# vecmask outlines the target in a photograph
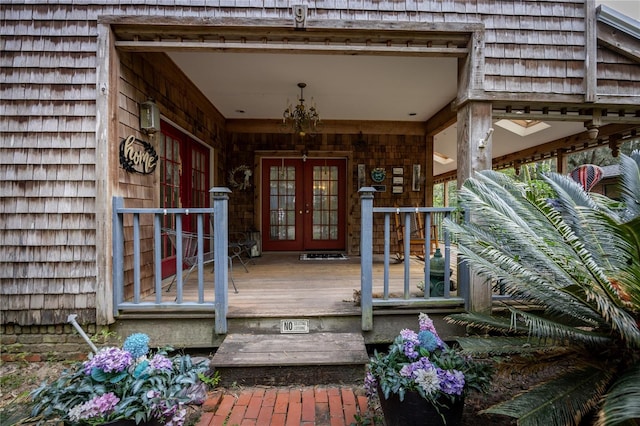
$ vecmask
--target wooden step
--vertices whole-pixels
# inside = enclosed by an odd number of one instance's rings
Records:
[[[320,332],[305,334],[228,334],[212,358],[212,365],[221,375],[222,385],[240,384],[245,385],[275,385],[298,384],[354,383],[363,379],[366,364],[369,360],[363,337],[360,333],[341,333]]]

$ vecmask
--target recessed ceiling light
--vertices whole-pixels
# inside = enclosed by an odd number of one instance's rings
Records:
[[[452,158],[448,157],[447,156],[434,151],[434,155],[433,156],[435,161],[441,164],[448,164],[454,161]]]
[[[245,113],[245,110],[240,109],[238,109],[236,110],[234,111],[241,114],[243,114]]]
[[[418,114],[414,112],[410,112],[409,115],[410,116],[415,116]]]
[[[528,136],[535,133],[550,127],[547,123],[537,120],[518,119],[514,120],[502,119],[495,122],[495,124],[505,129],[522,137]]]

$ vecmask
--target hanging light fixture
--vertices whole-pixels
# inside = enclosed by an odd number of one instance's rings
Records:
[[[289,104],[283,113],[283,127],[292,130],[302,138],[309,133],[317,133],[320,131],[322,123],[319,115],[312,99],[312,104],[307,110],[303,93],[306,83],[298,83],[297,85],[300,89],[300,94],[299,103],[294,108]]]

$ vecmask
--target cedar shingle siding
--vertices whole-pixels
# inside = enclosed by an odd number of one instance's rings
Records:
[[[253,18],[256,26],[271,18],[291,20],[290,3],[308,3],[278,0],[134,1],[35,2],[5,1],[0,9],[0,99],[1,103],[0,128],[0,292],[3,324],[64,324],[69,313],[78,313],[82,322],[105,322],[96,315],[98,280],[99,246],[109,257],[110,247],[105,247],[98,230],[101,226],[110,229],[110,223],[99,223],[98,209],[110,208],[111,199],[98,199],[97,170],[105,164],[97,155],[97,80],[98,18],[104,16],[126,17],[132,22],[152,22],[156,16],[215,24],[216,19]],[[390,27],[396,22],[427,23],[437,28],[437,23],[484,24],[484,79],[480,82],[490,100],[505,95],[565,96],[567,101],[583,98],[585,87],[585,0],[544,1],[488,0],[461,1],[319,0],[310,3],[308,19],[318,26],[324,20],[387,22]],[[161,54],[146,55],[118,52],[117,138],[137,131],[137,105],[151,90],[173,108],[161,112],[212,145],[219,144],[224,124],[214,108],[175,69],[162,74],[148,64],[167,59]],[[612,51],[599,49],[598,89],[604,96],[624,96],[637,100],[640,95],[640,64]],[[120,169],[111,185],[134,206],[153,207],[157,182],[147,177],[126,175]],[[224,182],[225,150],[216,151],[216,181]],[[110,270],[101,286],[110,289]],[[156,79],[154,88],[144,87],[151,76]]]

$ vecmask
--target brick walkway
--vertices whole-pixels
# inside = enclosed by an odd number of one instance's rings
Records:
[[[203,406],[203,412],[197,426],[247,426],[251,425],[262,426],[348,426],[356,423],[356,415],[364,417],[367,412],[367,399],[361,387],[328,385],[322,386],[283,387],[278,388],[268,387],[258,387],[246,388],[236,391],[225,390],[211,393]]]

